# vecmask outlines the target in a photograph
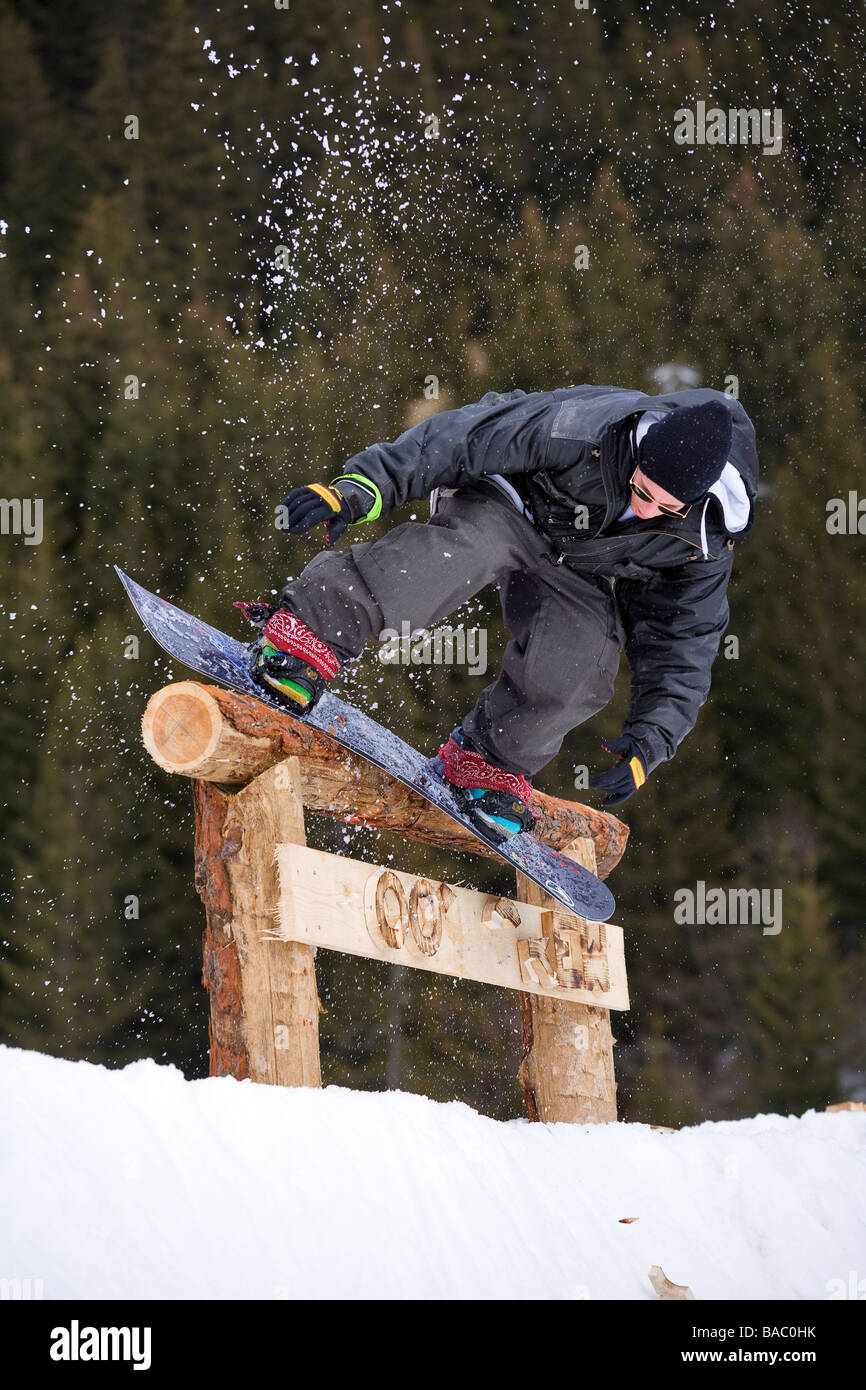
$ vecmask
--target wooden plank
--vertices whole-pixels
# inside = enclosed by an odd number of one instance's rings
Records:
[[[614,925],[589,923],[565,910],[552,911],[500,898],[294,844],[279,844],[276,849],[280,887],[277,935],[283,939],[548,996],[618,1009],[628,1009],[622,929]]]
[[[601,992],[570,997],[543,995],[526,991],[521,998],[523,1054],[519,1070],[530,1120],[543,1122],[606,1123],[617,1119],[612,1036],[608,1009],[622,1006],[608,1002]],[[555,946],[559,978],[604,986],[610,966],[594,923],[584,923],[583,938],[576,941],[574,931],[559,931]],[[520,911],[525,913],[533,903],[547,919],[557,917],[560,905],[524,875],[517,874]],[[590,870],[595,871],[594,845],[591,838],[584,836],[562,851]],[[550,965],[550,952],[546,960],[536,961],[537,970]]]

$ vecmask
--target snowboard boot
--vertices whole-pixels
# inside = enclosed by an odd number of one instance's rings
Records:
[[[501,838],[532,828],[537,817],[528,806],[533,792],[531,784],[525,777],[505,771],[489,762],[474,748],[459,726],[430,762],[432,770],[451,785],[456,799],[469,818]]]
[[[236,602],[244,615],[262,634],[250,647],[249,670],[254,680],[298,715],[308,712],[318,702],[328,683],[339,671],[340,663],[334,651],[322,641],[294,614],[268,604]]]

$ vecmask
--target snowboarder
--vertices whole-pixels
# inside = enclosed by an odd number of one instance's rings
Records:
[[[384,629],[428,628],[491,582],[499,588],[505,624],[511,634],[500,673],[441,747],[433,764],[477,818],[504,833],[516,833],[532,825],[531,778],[557,753],[566,734],[601,710],[610,700],[623,646],[631,665],[631,701],[622,734],[603,745],[619,762],[590,781],[612,807],[627,799],[662,761],[672,758],[709,692],[711,668],[728,621],[727,587],[732,568],[734,537],[751,526],[758,473],[754,429],[739,401],[708,388],[652,396],[621,388],[584,385],[550,392],[489,393],[476,403],[434,415],[391,442],[376,443],[353,457],[333,482],[295,487],[284,502],[281,524],[294,535],[325,522],[329,548],[349,526],[386,515],[407,501],[431,495],[431,520],[401,524],[376,541],[353,545],[345,554],[325,549],[282,591],[279,608],[260,606],[261,637],[251,650],[251,671],[300,713],[310,708],[343,665]]]

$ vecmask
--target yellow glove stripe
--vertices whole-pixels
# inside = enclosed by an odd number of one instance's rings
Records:
[[[633,756],[630,760],[629,765],[635,784],[636,788],[640,788],[646,781],[646,774],[642,763],[639,757]]]
[[[341,511],[343,498],[332,489],[322,484],[314,483],[307,486],[324,500],[325,500],[334,512],[337,513]]]

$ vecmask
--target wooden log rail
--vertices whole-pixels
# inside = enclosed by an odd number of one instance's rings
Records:
[[[152,757],[166,771],[231,787],[244,786],[268,768],[292,756],[299,757],[303,806],[342,821],[396,833],[452,851],[468,852],[495,859],[496,855],[457,823],[396,780],[316,730],[249,697],[191,680],[171,684],[150,697],[143,719],[143,739]],[[586,836],[593,841],[598,875],[604,879],[622,856],[628,834],[627,826],[610,814],[538,792],[532,804],[541,816],[535,831],[539,839],[559,850]]]
[[[210,994],[210,1074],[291,1086],[320,1086],[317,996],[313,948],[304,942],[273,939],[279,899],[275,845],[306,843],[303,808],[447,849],[496,858],[488,848],[420,796],[320,732],[251,698],[194,681],[171,684],[152,696],[142,717],[144,745],[164,770],[192,778],[196,824],[196,886],[206,908],[203,981]],[[530,1120],[602,1123],[616,1118],[613,1042],[608,1009],[521,992],[523,1055],[520,1074]],[[541,813],[535,834],[605,877],[622,856],[629,830],[612,815],[537,792],[533,807]],[[559,906],[518,874],[518,897],[539,907]]]

